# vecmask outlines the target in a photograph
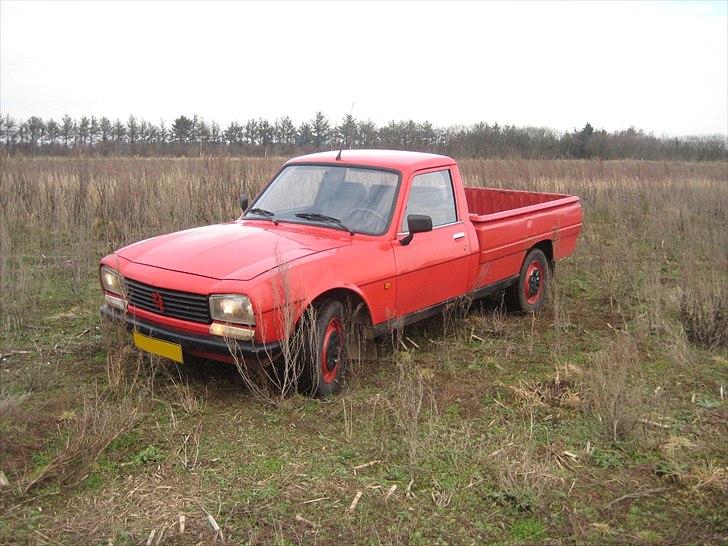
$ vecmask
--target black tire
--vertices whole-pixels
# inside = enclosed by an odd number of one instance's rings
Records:
[[[519,313],[537,313],[545,306],[548,296],[552,269],[550,262],[542,250],[538,248],[533,248],[527,254],[521,267],[518,280],[506,290],[506,298],[509,308]]]
[[[337,300],[327,299],[316,304],[311,322],[306,328],[303,356],[302,376],[299,381],[299,386],[301,391],[311,396],[324,397],[337,393],[341,390],[344,377],[349,369],[350,359],[347,344],[346,318],[343,304]]]

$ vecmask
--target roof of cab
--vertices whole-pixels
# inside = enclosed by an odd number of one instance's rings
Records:
[[[327,163],[345,165],[367,166],[394,169],[399,171],[406,170],[415,170],[454,164],[455,160],[447,156],[425,153],[406,151],[372,149],[370,150],[342,150],[340,160],[335,159],[339,151],[330,151],[310,154],[292,158],[286,164],[303,163]]]

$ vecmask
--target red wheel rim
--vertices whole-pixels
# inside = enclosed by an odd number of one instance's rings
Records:
[[[332,383],[337,377],[341,364],[341,352],[344,346],[343,324],[339,318],[332,318],[327,327],[324,334],[322,351],[321,356],[321,367],[323,380],[327,384]]]
[[[527,266],[523,288],[526,301],[530,306],[537,303],[541,297],[544,281],[544,266],[540,261],[535,260]]]

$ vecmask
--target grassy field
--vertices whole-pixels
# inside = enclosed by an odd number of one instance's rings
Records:
[[[172,230],[235,218],[240,191],[253,194],[281,164],[282,159],[0,159],[0,470],[8,483],[0,485],[0,543],[184,544],[206,542],[299,544],[398,543],[426,544],[497,543],[727,543],[728,530],[728,165],[721,163],[466,160],[462,166],[467,184],[571,192],[583,197],[586,224],[576,254],[558,267],[549,310],[537,318],[503,313],[497,298],[475,303],[468,313],[430,320],[378,342],[378,359],[357,365],[342,395],[319,401],[298,396],[266,401],[246,390],[234,367],[200,363],[177,366],[139,355],[129,348],[125,335],[100,323],[97,258],[125,243]]]

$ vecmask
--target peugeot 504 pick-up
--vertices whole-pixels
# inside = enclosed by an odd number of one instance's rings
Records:
[[[301,156],[287,161],[249,206],[247,196],[241,199],[243,214],[235,221],[158,236],[122,248],[100,260],[100,277],[104,298],[101,315],[126,323],[138,348],[181,362],[189,356],[228,362],[238,359],[268,365],[282,358],[284,346],[294,334],[309,341],[298,355],[306,392],[322,396],[338,391],[349,364],[354,327],[371,339],[441,311],[463,297],[474,299],[501,291],[514,309],[531,313],[543,307],[555,262],[573,253],[582,224],[582,209],[577,196],[464,186],[456,160],[446,156],[413,152],[374,150],[346,150]]]

